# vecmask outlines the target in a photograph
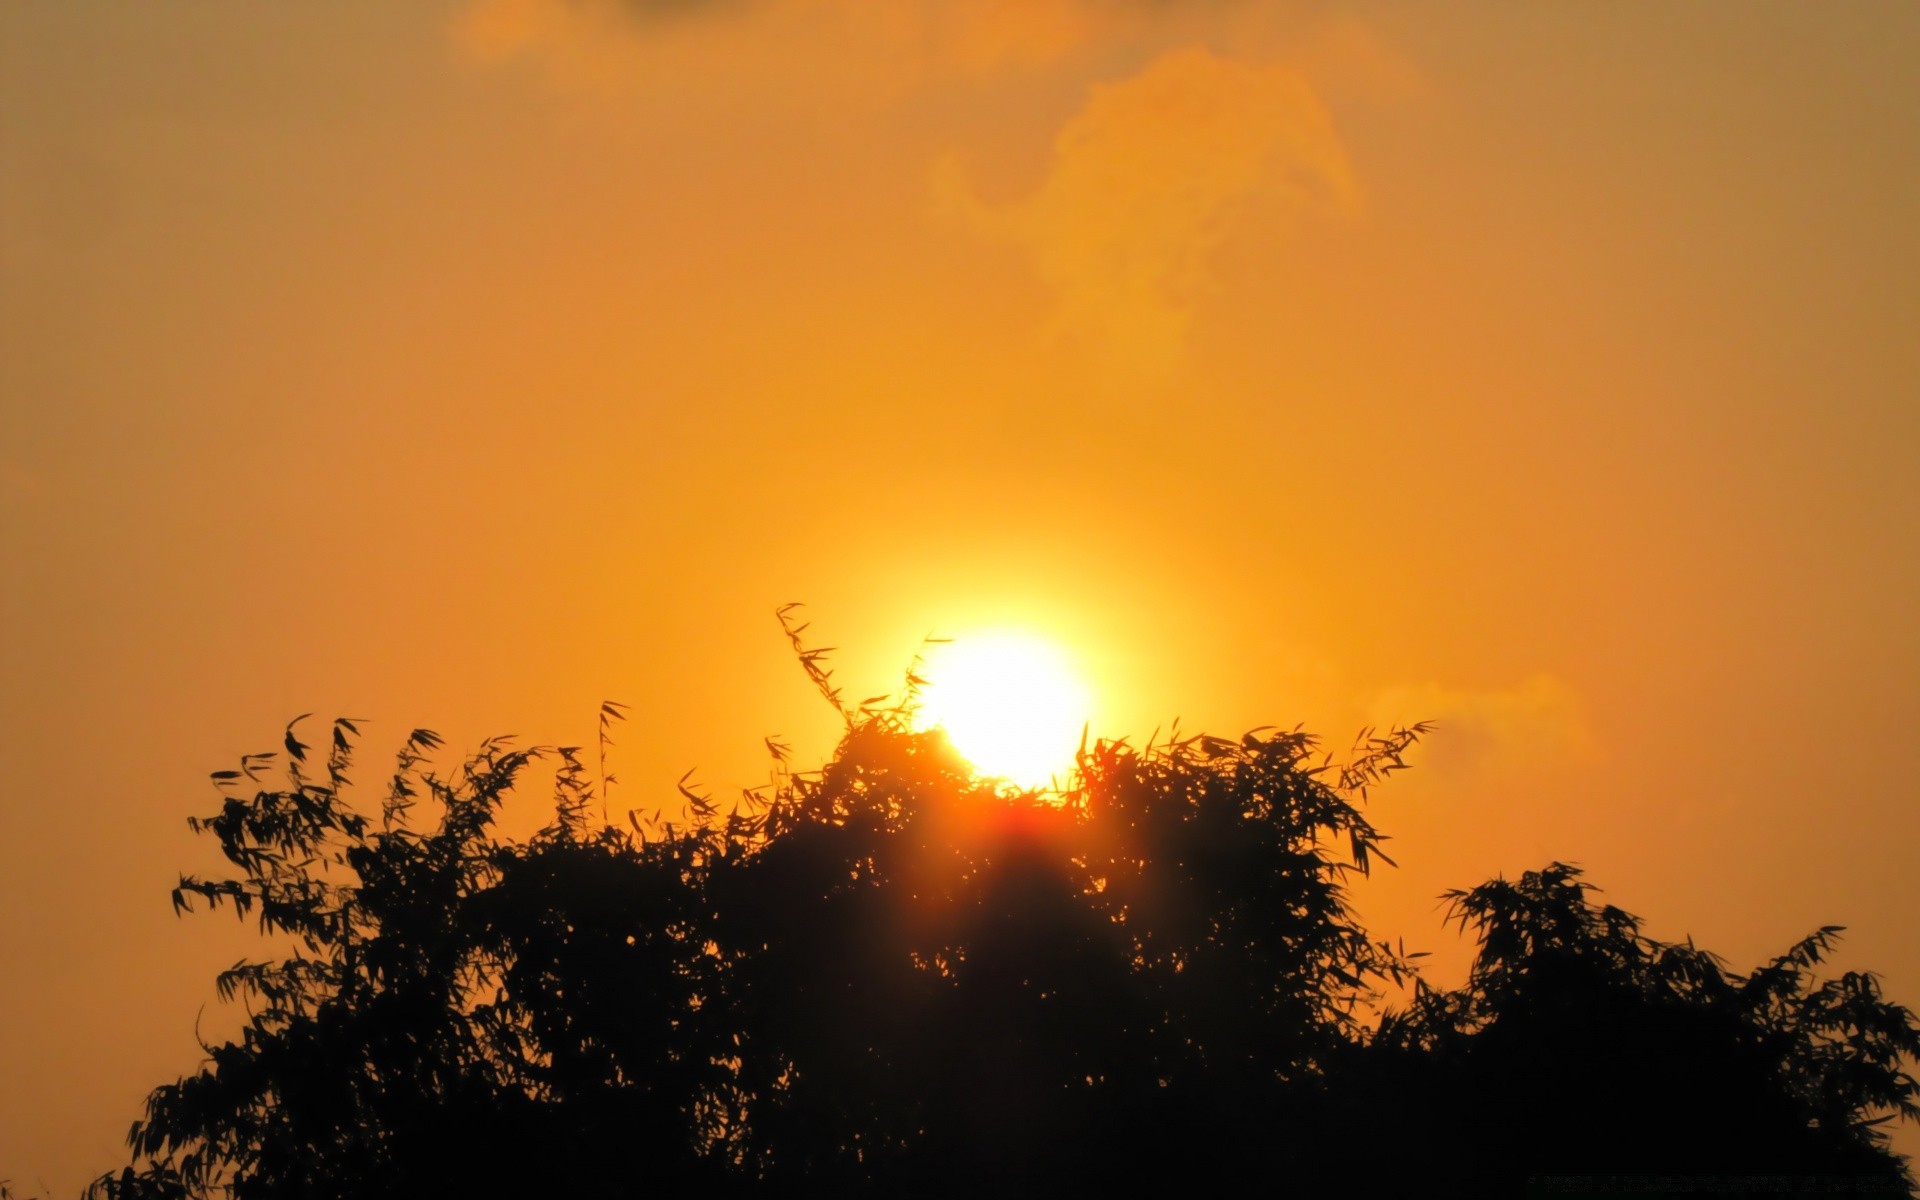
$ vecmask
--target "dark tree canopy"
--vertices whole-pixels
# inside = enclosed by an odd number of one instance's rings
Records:
[[[1481,941],[1470,982],[1450,993],[1416,983],[1409,955],[1369,938],[1347,906],[1345,884],[1384,856],[1362,809],[1367,787],[1399,767],[1424,726],[1364,737],[1351,763],[1332,763],[1298,730],[1087,745],[1063,794],[1020,793],[977,776],[937,734],[914,730],[907,703],[848,710],[839,748],[820,771],[793,771],[775,742],[776,780],[727,809],[688,791],[688,823],[595,820],[605,787],[580,748],[487,743],[450,773],[427,764],[440,739],[424,729],[408,738],[377,812],[349,802],[356,725],[335,720],[325,754],[298,741],[215,776],[226,799],[195,827],[217,838],[233,876],[181,880],[175,907],[230,906],[292,951],[222,973],[217,989],[251,1014],[238,1040],[212,1047],[200,1072],[155,1091],[131,1135],[133,1164],[94,1185],[100,1198],[745,1195],[1075,1195],[1159,1187],[1200,1193],[1250,1180],[1300,1195],[1524,1195],[1529,1176],[1559,1172],[1781,1172],[1907,1186],[1876,1119],[1920,1115],[1907,1066],[1920,1052],[1915,1020],[1858,973],[1821,983],[1812,972],[1837,931],[1827,928],[1745,977],[1699,949],[1647,940],[1630,914],[1593,904],[1575,869],[1562,865],[1452,895],[1454,916]],[[502,839],[494,822],[516,781],[538,761],[557,768],[555,819],[527,840]],[[1413,984],[1412,1002],[1375,1017],[1385,984]],[[802,663],[839,705],[815,653]]]
[[[1920,1039],[1911,1013],[1882,999],[1873,976],[1853,971],[1822,983],[1813,974],[1840,931],[1826,926],[1746,976],[1730,973],[1717,957],[1694,946],[1649,940],[1632,914],[1591,900],[1577,868],[1556,862],[1515,882],[1497,880],[1447,896],[1454,919],[1477,935],[1480,946],[1467,985],[1454,993],[1418,988],[1414,1004],[1383,1019],[1366,1048],[1367,1092],[1392,1099],[1386,1121],[1407,1136],[1407,1154],[1454,1163],[1458,1173],[1516,1191],[1529,1175],[1565,1173],[1800,1177],[1839,1174],[1907,1190],[1899,1160],[1886,1150],[1879,1126],[1896,1117],[1920,1118],[1914,1081],[1902,1068],[1920,1054]]]

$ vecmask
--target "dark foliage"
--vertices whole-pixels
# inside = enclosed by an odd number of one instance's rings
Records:
[[[1690,944],[1661,943],[1641,935],[1637,917],[1591,900],[1578,868],[1556,862],[1515,882],[1500,880],[1447,895],[1452,917],[1481,941],[1468,984],[1455,993],[1417,987],[1414,1005],[1381,1021],[1352,1083],[1387,1106],[1372,1111],[1402,1135],[1392,1153],[1400,1162],[1446,1164],[1437,1175],[1463,1193],[1516,1194],[1531,1175],[1704,1175],[1723,1180],[1786,1180],[1823,1176],[1906,1195],[1907,1181],[1898,1159],[1887,1151],[1879,1128],[1894,1117],[1920,1118],[1915,1082],[1902,1068],[1920,1054],[1920,1032],[1909,1012],[1882,999],[1874,977],[1854,971],[1821,983],[1813,974],[1840,931],[1827,926],[1745,977],[1728,971],[1717,957]]]
[[[1422,727],[1366,737],[1343,767],[1298,731],[1084,746],[1072,785],[1058,796],[1017,793],[976,776],[939,735],[914,730],[912,673],[903,703],[845,709],[844,740],[821,771],[793,772],[774,742],[775,781],[726,810],[688,790],[688,822],[591,820],[617,706],[603,708],[598,780],[575,747],[519,747],[497,738],[445,775],[427,764],[440,739],[424,729],[408,738],[378,814],[347,801],[356,725],[336,720],[320,757],[289,726],[283,754],[251,756],[215,778],[227,797],[195,826],[217,838],[234,876],[181,880],[175,906],[228,905],[292,948],[283,958],[234,966],[217,985],[251,1014],[240,1040],[212,1047],[199,1073],[155,1090],[131,1134],[133,1164],[93,1189],[107,1198],[776,1194],[1067,1195],[1154,1187],[1201,1193],[1253,1178],[1299,1194],[1518,1195],[1539,1171],[1842,1172],[1903,1184],[1873,1118],[1920,1114],[1904,1064],[1920,1052],[1914,1021],[1862,975],[1814,980],[1831,928],[1743,978],[1697,949],[1646,940],[1629,914],[1591,904],[1574,868],[1559,866],[1452,896],[1455,917],[1482,940],[1471,982],[1457,993],[1417,988],[1406,1010],[1367,1020],[1381,985],[1413,981],[1408,956],[1369,939],[1347,908],[1343,884],[1384,856],[1360,806],[1369,785],[1399,767]],[[501,840],[493,824],[511,787],[538,760],[556,768],[556,818],[527,841]],[[794,629],[804,668],[837,707],[830,675]]]

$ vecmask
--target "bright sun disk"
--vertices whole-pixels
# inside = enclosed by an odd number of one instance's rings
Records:
[[[1088,716],[1088,691],[1055,646],[1023,635],[996,634],[960,639],[941,647],[924,669],[929,684],[922,698],[922,723],[943,728],[956,749],[986,775],[1004,778],[1024,787],[1043,787],[1055,776],[1065,778]]]

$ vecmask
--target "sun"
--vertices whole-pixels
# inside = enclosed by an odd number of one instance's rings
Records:
[[[922,697],[921,724],[944,729],[956,749],[984,774],[1005,779],[1023,787],[1040,788],[1069,771],[1088,715],[1089,693],[1066,657],[1051,643],[1018,633],[994,633],[956,639],[931,653],[923,671],[928,684]]]

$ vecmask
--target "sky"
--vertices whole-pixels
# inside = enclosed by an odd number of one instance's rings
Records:
[[[824,755],[836,725],[793,662],[772,610],[802,600],[852,696],[893,689],[921,638],[1015,632],[1052,643],[1085,676],[1096,734],[1305,725],[1342,751],[1365,725],[1436,721],[1413,766],[1371,801],[1398,861],[1354,894],[1375,930],[1431,952],[1435,980],[1457,983],[1466,949],[1434,904],[1439,892],[1561,860],[1581,863],[1610,900],[1747,967],[1825,922],[1849,926],[1841,966],[1878,970],[1892,999],[1919,1005],[1920,621],[1920,8],[1905,3],[1393,4],[1232,0],[340,0],[327,6],[26,0],[0,7],[0,1075],[0,1177],[65,1194],[118,1163],[145,1091],[198,1065],[196,1033],[223,1029],[211,976],[257,946],[226,918],[175,919],[166,895],[179,872],[217,866],[184,822],[218,803],[206,780],[307,712],[363,718],[370,762],[425,725],[461,748],[492,734],[584,742],[603,698],[628,702],[613,805],[658,805],[688,768],[717,795],[765,779],[764,734]]]

